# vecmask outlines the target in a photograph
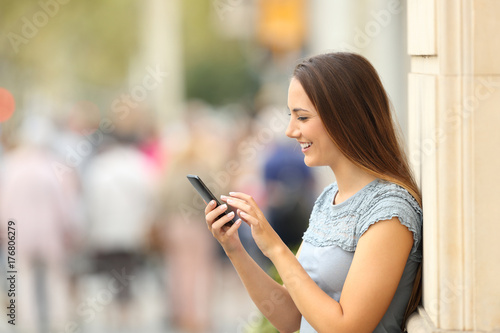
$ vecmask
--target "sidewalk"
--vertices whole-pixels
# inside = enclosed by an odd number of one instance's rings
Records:
[[[93,333],[187,333],[173,329],[168,318],[169,314],[168,303],[162,298],[166,293],[162,284],[159,267],[151,267],[136,276],[132,289],[135,299],[130,316],[131,323],[125,327],[110,328],[110,319],[113,315],[116,304],[111,301],[97,305],[88,306],[90,299],[96,299],[95,295],[99,295],[99,291],[103,289],[103,279],[95,276],[83,276],[78,283],[78,289],[79,298],[71,312],[74,313],[74,320],[66,323],[60,331],[48,331],[40,329],[32,333],[64,333],[68,332]],[[229,262],[219,263],[220,268],[215,277],[214,287],[213,308],[206,310],[212,313],[213,330],[203,333],[226,333],[243,332],[243,327],[260,315],[256,309],[233,268]],[[8,324],[3,315],[4,319],[0,321],[0,332],[11,333],[26,332],[20,330],[20,325],[13,326]],[[93,313],[91,309],[97,309]]]

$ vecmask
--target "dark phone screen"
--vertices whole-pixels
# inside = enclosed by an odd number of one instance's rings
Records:
[[[213,194],[203,182],[199,176],[193,175],[189,174],[191,175],[187,175],[187,177],[190,182],[202,198],[204,200],[205,204],[208,204],[211,200],[215,200],[218,206],[222,204]],[[228,224],[232,225],[236,220],[236,214],[231,221],[225,224],[227,225]],[[228,214],[229,210],[220,215],[219,218],[223,215]]]

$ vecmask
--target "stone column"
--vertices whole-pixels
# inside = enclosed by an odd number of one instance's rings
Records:
[[[411,56],[411,72],[409,76],[409,155],[423,193],[424,225],[423,303],[418,312],[411,317],[407,324],[409,332],[500,332],[500,210],[500,128],[500,39],[498,35],[500,28],[500,0],[408,0],[408,49]]]
[[[148,73],[155,72],[156,76],[151,88],[147,89],[149,107],[154,111],[162,123],[174,120],[179,116],[183,107],[184,90],[181,30],[182,10],[182,4],[180,0],[141,0],[140,8],[141,46],[140,54],[132,65],[130,82],[134,83],[141,82]]]

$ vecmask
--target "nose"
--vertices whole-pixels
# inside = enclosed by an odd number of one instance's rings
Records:
[[[290,117],[290,120],[285,133],[288,137],[292,138],[296,138],[299,137],[299,132],[298,128],[294,122],[292,117]]]

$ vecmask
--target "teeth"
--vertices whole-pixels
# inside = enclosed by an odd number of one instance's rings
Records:
[[[310,148],[309,147],[313,144],[311,143],[300,143],[302,149]]]

